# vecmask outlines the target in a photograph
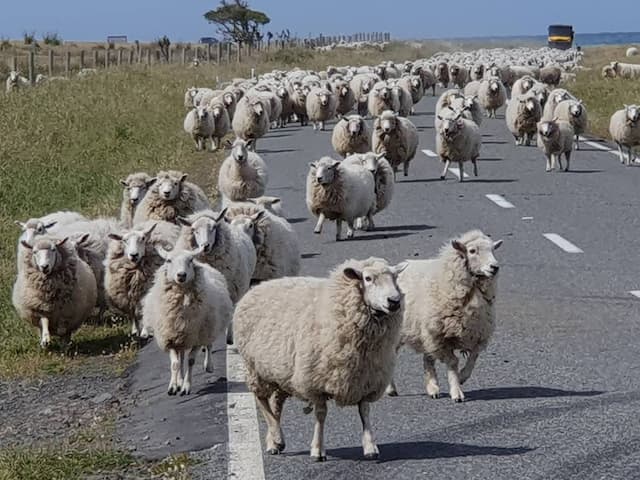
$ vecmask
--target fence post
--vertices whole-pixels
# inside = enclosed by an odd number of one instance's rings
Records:
[[[169,48],[168,57],[168,63],[171,64],[173,63],[174,53],[175,53],[174,50],[176,49],[172,48]]]
[[[98,68],[98,50],[93,50],[93,68]]]
[[[186,47],[184,47],[182,48],[181,57],[181,64],[184,65],[186,64]]]
[[[161,52],[159,50],[155,50],[155,62],[156,64],[160,64],[161,62]]]
[[[14,71],[18,71],[18,58],[15,54],[12,58],[12,70]]]
[[[105,51],[104,65],[105,69],[107,69],[109,68],[110,60],[110,50],[107,48]]]
[[[30,84],[33,85],[35,84],[35,53],[34,49],[29,51],[28,64],[28,76]]]
[[[71,53],[72,52],[68,51],[65,54],[65,74],[68,79],[71,75]]]
[[[151,51],[152,50],[148,49],[146,51],[146,65],[149,66],[151,65]]]
[[[135,51],[132,49],[129,50],[128,60],[128,64],[129,66],[133,64],[134,63],[134,59]]]
[[[231,50],[232,52],[231,46],[232,48],[231,42],[229,42],[225,45],[227,45],[227,63],[230,63],[231,61]]]
[[[85,51],[83,50],[82,49],[79,53],[79,68],[80,70],[84,69],[85,65]]]
[[[242,57],[241,48],[242,50],[242,43],[240,42],[238,42],[237,47],[237,62],[240,63],[241,63]]]
[[[49,76],[53,76],[54,64],[54,53],[53,49],[50,49],[48,53],[48,74]]]
[[[211,44],[207,44],[205,58],[207,63],[210,63],[211,61],[211,53],[212,47],[211,49]]]

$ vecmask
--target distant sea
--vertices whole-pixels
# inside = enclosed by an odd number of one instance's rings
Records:
[[[613,32],[591,33],[582,33],[576,32],[573,45],[580,46],[608,45],[631,44],[640,44],[640,32]],[[503,44],[507,42],[518,44],[536,44],[545,45],[547,42],[547,35],[538,35],[534,36],[516,36],[460,38],[453,38],[448,40],[463,42],[475,42]]]

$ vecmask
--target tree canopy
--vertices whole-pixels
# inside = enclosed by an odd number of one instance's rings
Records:
[[[260,31],[260,27],[269,23],[271,19],[264,13],[250,8],[247,0],[231,0],[233,1],[222,0],[220,6],[214,10],[210,10],[204,14],[205,19],[210,23],[218,25],[218,30],[225,38],[236,42],[253,43],[262,39],[263,35]]]

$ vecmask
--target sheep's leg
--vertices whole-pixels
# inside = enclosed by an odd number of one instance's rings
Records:
[[[199,152],[200,148],[200,139],[198,138],[194,138],[195,147]]]
[[[404,176],[408,176],[409,164],[409,160],[405,160],[403,163],[403,172]]]
[[[180,367],[180,356],[176,350],[170,348],[169,352],[170,362],[170,369],[171,377],[169,386],[167,394],[171,395],[176,395],[179,388],[179,384],[178,380]]]
[[[316,418],[316,422],[314,428],[314,433],[310,453],[311,458],[319,462],[326,461],[326,452],[324,446],[324,425],[327,413],[327,408],[326,401],[322,401],[314,404],[314,410]]]
[[[184,378],[184,365],[185,353],[186,352],[183,351],[179,352],[179,366],[177,380],[177,386],[181,388],[183,384]]]
[[[342,237],[342,220],[340,219],[336,219],[336,241],[340,241]]]
[[[390,383],[389,384],[386,388],[385,392],[388,396],[393,397],[394,397],[398,396],[397,388],[394,379],[392,378]]]
[[[349,239],[353,238],[354,236],[354,224],[353,220],[349,220],[348,222],[347,220],[347,231],[346,238]]]
[[[427,354],[423,354],[423,359],[424,377],[426,392],[431,398],[436,399],[439,397],[440,390],[438,384],[437,374],[435,368],[435,362],[434,358]]]
[[[41,339],[40,344],[42,348],[46,348],[50,343],[49,320],[49,319],[45,317],[41,317],[40,321]]]
[[[132,321],[131,335],[134,336],[138,336],[139,332],[138,326],[138,322],[136,318],[133,318]]]
[[[635,160],[635,154],[633,149],[630,145],[628,148],[628,165],[631,165]]]
[[[546,155],[546,166],[545,170],[546,172],[550,172],[552,168],[551,163],[550,155]]]
[[[227,345],[233,345],[234,341],[233,332],[233,326],[232,322],[230,322],[227,328],[226,341]]]
[[[459,167],[459,182],[463,182],[464,176],[464,166],[463,168],[464,163],[463,161],[459,161],[458,163]]]
[[[580,149],[579,144],[579,136],[577,133],[575,136],[575,146],[576,150],[578,150]]]
[[[314,229],[314,233],[319,234],[323,231],[322,230],[323,224],[325,220],[325,216],[324,213],[320,213],[318,219],[317,223]]]
[[[475,177],[479,176],[478,175],[477,158],[471,160],[473,165],[473,172]]]
[[[558,169],[559,171],[563,170],[561,158],[561,153],[554,155],[554,158],[557,160],[558,164]],[[555,169],[555,166],[554,167]]]
[[[370,413],[370,403],[362,400],[358,405],[359,413],[363,429],[362,442],[364,454],[364,457],[371,460],[379,458],[379,451],[374,439],[373,432],[372,434],[369,415]]]
[[[197,352],[197,348],[193,348],[187,352],[189,353],[182,353],[182,356],[186,355],[188,356],[186,372],[183,380],[182,387],[180,394],[181,396],[185,395],[189,395],[191,390],[191,386],[192,372]]]
[[[286,393],[280,390],[276,390],[271,396],[269,402],[271,410],[274,416],[277,421],[277,426],[279,435],[278,439],[275,443],[277,448],[280,452],[284,451],[286,445],[285,444],[284,436],[281,427],[281,420],[283,408],[284,403],[288,396]]]
[[[320,121],[319,124],[319,129],[320,131],[324,131],[325,129],[325,123],[324,121]]]
[[[570,168],[570,164],[571,150],[565,152],[566,164],[566,166],[564,170],[566,172],[568,172]],[[560,159],[560,156],[559,157]]]
[[[268,397],[260,397],[256,396],[261,411],[267,425],[267,432],[265,441],[268,455],[276,455],[281,452],[280,445],[284,448],[284,443],[280,436],[281,429],[279,420],[276,417],[271,409]]]
[[[623,152],[622,147],[620,143],[617,143],[619,156],[620,162],[623,164],[625,164],[625,158]]]
[[[442,173],[440,177],[441,181],[445,179],[447,174],[448,174],[450,164],[450,160],[448,159],[446,159],[444,168]]]
[[[451,351],[445,353],[443,360],[447,367],[447,372],[450,396],[455,403],[464,401],[464,395],[461,389],[458,367],[459,365],[459,361],[456,355]]]
[[[210,137],[211,143],[211,151],[216,151],[218,147],[218,144],[215,137],[211,136],[213,137]]]
[[[436,85],[433,85],[432,88],[432,92],[433,96],[436,96]]]
[[[460,372],[460,384],[463,384],[469,379],[474,368],[480,352],[479,348],[475,348],[469,352],[469,353],[464,366]]]
[[[374,230],[375,226],[375,224],[373,218],[373,212],[369,212],[367,215],[367,225],[366,229],[367,231],[371,231]]]
[[[203,367],[207,373],[213,373],[214,371],[213,358],[212,359],[213,344],[211,344],[204,347],[203,346],[204,358],[204,363]]]

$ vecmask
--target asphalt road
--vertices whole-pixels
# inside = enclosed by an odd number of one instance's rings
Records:
[[[243,470],[226,452],[239,448],[228,444],[229,422],[235,404],[228,402],[227,390],[245,392],[241,383],[224,383],[225,355],[219,351],[216,374],[194,380],[195,397],[186,399],[164,396],[169,361],[152,346],[144,349],[131,383],[143,407],[123,422],[144,455],[206,448],[211,453],[203,478],[225,478],[231,464],[235,479],[403,479],[443,477],[451,479],[561,479],[640,478],[640,390],[638,348],[638,299],[629,292],[638,289],[636,245],[639,220],[636,211],[640,170],[622,167],[615,155],[588,145],[574,155],[571,173],[544,173],[544,155],[535,147],[516,147],[500,114],[498,119],[483,120],[483,142],[478,177],[460,184],[452,173],[446,181],[439,181],[441,163],[420,150],[412,163],[409,176],[399,178],[391,207],[377,216],[375,232],[357,232],[354,240],[335,243],[335,225],[328,222],[322,235],[313,235],[314,220],[309,217],[304,200],[308,163],[332,152],[329,133],[295,126],[271,132],[257,144],[270,170],[269,194],[281,196],[287,214],[299,234],[303,254],[302,275],[324,275],[344,259],[381,256],[395,262],[408,258],[431,258],[448,238],[476,227],[505,243],[496,255],[502,264],[497,303],[497,331],[488,349],[480,357],[472,378],[464,386],[466,402],[456,405],[446,396],[435,401],[425,395],[422,380],[422,362],[418,355],[403,349],[395,369],[399,398],[384,398],[372,406],[372,423],[382,458],[373,462],[362,461],[361,429],[356,407],[340,409],[330,404],[325,434],[329,460],[317,465],[308,458],[314,416],[304,416],[301,403],[291,399],[285,407],[283,425],[287,446],[283,456],[264,456]],[[424,97],[411,119],[420,131],[420,149],[435,151],[433,120],[435,98]],[[583,252],[570,254],[542,235],[555,233]],[[501,195],[515,208],[502,208],[485,195]],[[442,390],[447,391],[445,372],[439,368]],[[258,417],[261,443],[265,432],[264,420]],[[251,442],[247,440],[240,450],[250,456]],[[182,440],[165,443],[176,430]]]

